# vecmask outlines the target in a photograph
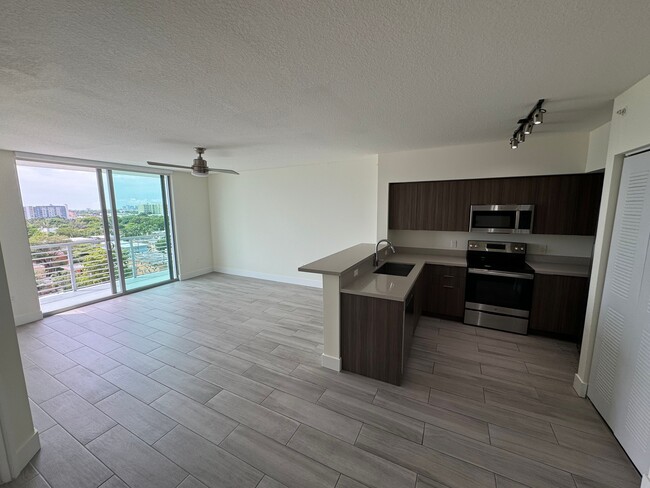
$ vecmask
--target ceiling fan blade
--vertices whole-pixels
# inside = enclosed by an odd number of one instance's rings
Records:
[[[208,168],[208,170],[212,172],[216,172],[228,174],[239,175],[239,173],[233,170],[227,169],[212,168]]]
[[[147,160],[147,164],[156,166],[169,167],[187,169],[191,169],[191,167],[171,164],[148,161]]]

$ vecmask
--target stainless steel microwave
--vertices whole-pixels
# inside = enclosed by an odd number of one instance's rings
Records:
[[[534,205],[472,205],[470,209],[470,232],[479,232],[509,234],[527,234],[532,232],[534,212]]]

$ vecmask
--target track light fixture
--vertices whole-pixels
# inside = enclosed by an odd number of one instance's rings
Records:
[[[544,99],[540,99],[530,112],[526,118],[518,120],[518,126],[510,140],[510,146],[512,149],[516,149],[519,143],[525,142],[525,136],[531,134],[533,129],[534,125],[539,125],[543,123],[543,114],[547,111],[541,107],[545,101]]]

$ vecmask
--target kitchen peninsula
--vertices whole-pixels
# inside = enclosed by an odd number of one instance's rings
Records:
[[[464,310],[466,269],[467,263],[465,252],[460,250],[439,250],[399,247],[396,254],[390,254],[388,245],[379,250],[379,262],[400,263],[414,265],[404,277],[377,273],[379,267],[374,265],[375,246],[371,244],[359,244],[352,247],[300,267],[299,271],[323,274],[324,349],[322,359],[322,366],[338,371],[346,370],[399,385],[405,361],[408,357],[412,335],[421,314],[438,316],[462,322]],[[588,282],[589,261],[545,256],[541,260],[531,256],[528,264],[540,275],[575,278]]]

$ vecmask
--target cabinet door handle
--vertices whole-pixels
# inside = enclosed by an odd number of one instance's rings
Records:
[[[443,285],[444,288],[449,288],[453,289],[455,287],[452,285]]]
[[[444,278],[455,278],[455,276],[453,275],[443,275]]]

